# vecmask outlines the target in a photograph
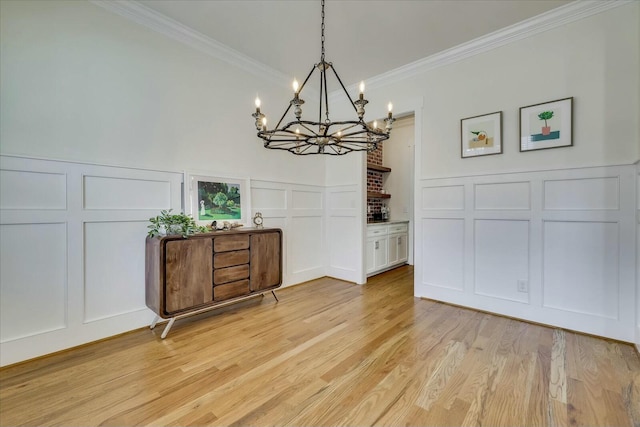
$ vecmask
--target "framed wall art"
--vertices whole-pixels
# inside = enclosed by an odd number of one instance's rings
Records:
[[[461,119],[461,157],[463,158],[497,154],[502,154],[502,111]]]
[[[227,221],[231,223],[240,223],[246,226],[250,225],[250,191],[248,178],[215,177],[199,175],[185,174],[185,191],[187,198],[184,203],[190,207],[190,213],[198,225],[208,225],[215,221]]]
[[[564,147],[573,145],[572,130],[572,105],[573,97],[533,105],[520,108],[520,151],[528,151],[544,149]]]

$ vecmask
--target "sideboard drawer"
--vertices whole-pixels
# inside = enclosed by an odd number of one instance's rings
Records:
[[[243,235],[239,235],[219,236],[214,238],[214,252],[222,252],[240,250],[249,248],[249,237],[248,233]]]
[[[214,268],[221,268],[249,263],[249,259],[250,255],[249,250],[243,250],[226,252],[222,252],[214,254]]]
[[[241,296],[246,295],[250,293],[249,282],[248,279],[241,280],[213,287],[213,295],[214,301],[218,301]]]
[[[230,282],[248,278],[249,276],[249,264],[244,264],[244,265],[215,269],[213,274],[214,278],[213,282],[215,286],[216,285]]]

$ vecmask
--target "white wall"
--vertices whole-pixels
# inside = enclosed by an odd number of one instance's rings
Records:
[[[368,99],[391,99],[399,106],[416,97],[424,97],[422,114],[415,117],[423,135],[417,144],[415,250],[415,291],[418,295],[634,342],[635,312],[628,301],[635,301],[636,247],[628,238],[636,235],[635,206],[636,192],[625,168],[606,171],[615,178],[590,180],[591,167],[631,165],[639,159],[640,75],[640,3],[632,2],[491,48],[479,48],[474,55],[461,55],[456,62],[449,57],[439,65],[435,59],[421,72],[414,71],[420,66],[408,67],[406,79],[399,74],[367,86]],[[519,107],[574,96],[573,126],[574,147],[520,153],[518,119]],[[467,117],[502,110],[504,154],[466,159],[460,157],[460,119]],[[590,183],[594,192],[570,192],[571,185],[545,189],[540,187],[550,175],[570,183]],[[552,192],[566,199],[566,205],[558,209],[540,208],[543,196]],[[618,191],[617,208],[611,208],[614,201],[594,191]],[[529,293],[519,293],[515,287],[518,279],[528,280]],[[578,248],[579,257],[555,252]],[[580,298],[587,296],[600,299],[597,306]],[[571,278],[585,278],[585,290]],[[437,202],[437,209],[428,206]]]
[[[153,316],[144,304],[144,242],[148,218],[169,207],[180,211],[182,171],[252,179],[252,213],[263,210],[266,226],[284,228],[284,286],[325,275],[325,158],[317,156],[295,157],[288,153],[265,150],[256,136],[251,115],[257,90],[267,113],[273,118],[287,102],[288,91],[268,78],[263,79],[162,35],[91,3],[80,1],[1,1],[0,6],[0,138],[2,201],[0,205],[2,330],[0,336],[0,364],[5,365],[144,326]]]
[[[86,1],[1,1],[0,6],[1,71],[0,76],[0,135],[1,153],[165,170],[210,170],[226,176],[240,176],[284,182],[318,184],[324,181],[324,158],[320,156],[299,157],[294,163],[288,153],[264,150],[253,125],[254,99],[259,92],[266,114],[274,119],[288,103],[289,91],[267,79],[263,79],[88,2]]]
[[[637,175],[636,188],[637,192],[636,199],[637,206],[636,219],[637,222],[636,227],[636,235],[637,233],[636,242],[636,328],[635,341],[636,347],[640,352],[640,162],[636,163],[637,169]]]
[[[417,239],[421,252],[420,262],[415,274],[415,291],[417,295],[570,329],[631,342],[635,340],[635,199],[629,196],[636,193],[636,167],[626,166],[547,171],[427,180],[421,181]],[[518,283],[522,281],[526,289],[519,289]]]
[[[100,166],[86,164],[0,156],[0,364],[5,365],[109,336],[149,324],[154,315],[145,307],[145,254],[144,243],[149,217],[155,216],[161,209],[180,209],[182,174],[178,173]]]
[[[384,143],[383,156],[383,165],[391,168],[393,172],[383,175],[384,188],[392,197],[386,203],[390,210],[390,218],[394,220],[411,220],[413,209],[414,145],[414,116],[410,115],[397,120],[394,124],[390,139]]]

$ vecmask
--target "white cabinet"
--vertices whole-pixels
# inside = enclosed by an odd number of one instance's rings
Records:
[[[370,226],[367,231],[366,254],[366,272],[369,274],[386,268],[388,264],[388,245],[387,226]]]
[[[403,222],[401,223],[382,224],[368,225],[367,230],[366,253],[366,272],[368,276],[406,262],[408,253],[408,223]]]
[[[388,243],[389,265],[393,265],[406,262],[408,258],[408,247],[407,243],[408,239],[408,228],[406,223],[402,223],[400,224],[393,224],[388,226]]]

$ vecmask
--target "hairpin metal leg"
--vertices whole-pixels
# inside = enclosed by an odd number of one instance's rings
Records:
[[[276,301],[276,302],[280,302],[279,301],[274,291],[271,291],[272,294]]]
[[[150,326],[150,329],[154,329],[157,324],[158,320],[159,322],[160,316],[156,315]]]
[[[166,337],[168,333],[172,327],[176,319],[175,317],[174,317],[170,319],[163,332],[161,335],[162,340],[163,339],[166,338]]]

